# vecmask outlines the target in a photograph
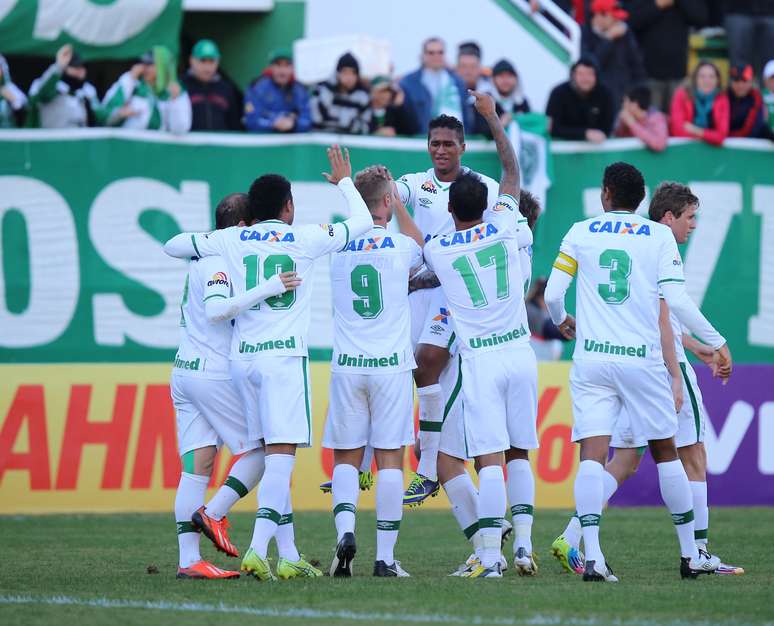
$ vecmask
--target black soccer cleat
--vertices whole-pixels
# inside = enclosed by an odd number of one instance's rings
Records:
[[[710,574],[715,573],[721,564],[720,559],[716,556],[710,554],[703,550],[699,550],[699,559],[695,560],[688,557],[681,557],[680,568],[680,574],[682,579],[690,578],[695,579],[701,574]]]
[[[618,578],[614,574],[612,570],[608,564],[605,564],[604,571],[596,567],[596,562],[593,560],[586,560],[584,573],[583,574],[583,581],[590,582],[618,582]]]
[[[381,560],[379,560],[374,563],[373,577],[410,577],[410,575],[404,570],[402,568],[399,561],[395,561],[389,565]]]
[[[337,545],[335,554],[328,574],[333,577],[352,577],[352,562],[356,553],[356,549],[355,534],[347,531]]]

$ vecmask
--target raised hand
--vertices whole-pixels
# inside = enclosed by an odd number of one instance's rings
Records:
[[[73,53],[73,47],[69,44],[65,44],[57,51],[56,56],[56,63],[62,71],[67,68],[69,64],[72,59]]]
[[[494,100],[490,95],[473,90],[468,90],[468,93],[475,98],[474,107],[485,119],[496,114],[496,109]]]
[[[331,173],[322,173],[327,181],[333,184],[337,184],[343,179],[352,176],[352,171],[348,149],[344,148],[342,152],[342,148],[335,144],[326,150],[331,169]]]

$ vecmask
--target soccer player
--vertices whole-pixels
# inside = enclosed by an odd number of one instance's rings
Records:
[[[191,262],[186,279],[181,306],[181,337],[171,377],[171,393],[176,413],[178,443],[183,468],[175,500],[179,553],[178,578],[197,578],[214,579],[239,577],[239,572],[225,571],[202,559],[199,550],[200,526],[192,523],[192,515],[203,508],[205,492],[209,481],[217,449],[224,441],[234,455],[242,455],[231,468],[226,489],[233,492],[235,488],[246,493],[256,485],[263,470],[263,451],[258,439],[250,439],[241,401],[231,382],[229,367],[229,353],[232,329],[230,319],[239,312],[267,298],[295,289],[298,283],[295,272],[284,273],[249,290],[237,301],[231,295],[228,269],[222,258],[214,256]],[[247,213],[247,198],[245,194],[230,194],[219,203],[215,212],[216,229],[222,229],[242,223]],[[236,551],[226,534],[227,520],[222,515],[217,523],[221,528],[219,549],[235,557]]]
[[[268,544],[274,535],[290,497],[290,483],[297,447],[311,445],[311,416],[307,340],[311,308],[311,285],[305,280],[296,290],[270,299],[236,317],[231,351],[233,376],[246,408],[250,438],[264,437],[266,451],[265,470],[258,491],[259,506],[251,544],[242,561],[241,569],[264,581],[275,579],[266,556]],[[311,269],[315,259],[346,247],[350,240],[372,229],[373,222],[366,206],[353,184],[348,153],[333,145],[328,151],[331,173],[324,175],[343,192],[351,212],[349,220],[335,224],[292,226],[295,212],[290,182],[282,176],[267,173],[254,181],[249,192],[249,209],[251,226],[230,228],[210,233],[186,233],[176,236],[165,244],[165,252],[176,257],[221,255],[232,275],[234,292],[240,294],[283,271],[296,271],[302,279]]]
[[[645,195],[644,181],[640,172],[630,164],[619,162],[605,168],[601,199],[605,213],[574,224],[563,240],[544,295],[552,320],[569,339],[578,333],[570,379],[574,415],[573,440],[580,442],[580,465],[573,488],[586,551],[583,581],[618,581],[605,560],[599,541],[599,526],[604,500],[604,466],[615,421],[623,410],[629,417],[633,436],[647,441],[657,466],[661,493],[675,525],[681,549],[680,575],[685,578],[716,571],[721,560],[698,549],[694,541],[694,516],[690,484],[675,447],[674,436],[678,429],[675,403],[664,364],[659,333],[659,288],[670,309],[682,324],[714,349],[713,362],[730,373],[731,357],[725,341],[705,319],[685,291],[682,261],[670,227],[633,215]],[[576,273],[578,277],[577,298],[578,322],[565,312],[564,296]]]
[[[463,421],[465,456],[475,458],[479,468],[479,490],[477,498],[478,523],[481,545],[478,564],[460,575],[467,577],[501,577],[501,534],[506,506],[506,488],[503,470],[504,452],[512,447],[525,450],[537,447],[536,420],[536,390],[537,368],[534,354],[529,344],[519,248],[532,243],[531,233],[518,213],[519,171],[515,154],[496,113],[492,96],[471,92],[476,98],[476,109],[488,123],[496,143],[503,169],[497,203],[485,222],[488,187],[478,176],[470,172],[460,174],[449,189],[449,210],[454,220],[455,232],[429,241],[425,247],[425,263],[438,277],[453,320],[458,341],[462,375]]]
[[[359,238],[353,238],[345,248],[332,257],[331,271],[334,311],[334,341],[328,413],[323,436],[323,446],[334,450],[334,467],[332,479],[333,510],[338,542],[330,571],[331,577],[351,576],[352,560],[356,552],[355,517],[359,488],[358,470],[361,466],[366,444],[373,447],[378,470],[376,484],[377,552],[372,575],[380,577],[408,577],[393,554],[402,516],[403,476],[402,470],[404,446],[413,442],[413,386],[412,371],[415,365],[410,333],[410,315],[408,301],[409,276],[422,266],[422,249],[409,236],[385,230],[396,204],[401,206],[389,170],[380,166],[372,166],[358,173],[354,185],[367,203],[375,226]]]
[[[678,429],[675,439],[676,448],[690,482],[695,520],[695,540],[699,549],[707,552],[709,513],[707,502],[706,452],[703,441],[707,417],[695,373],[685,354],[686,348],[708,365],[713,366],[713,349],[682,332],[682,326],[674,314],[670,313],[670,322],[674,337],[674,346],[679,364],[679,380],[682,381],[684,402],[678,416]],[[649,219],[666,225],[670,228],[678,244],[685,244],[696,225],[696,217],[700,201],[686,185],[674,182],[664,182],[658,186],[651,200],[649,211]],[[606,465],[604,476],[604,502],[608,501],[623,482],[636,472],[647,442],[632,440],[627,415],[619,417],[610,444],[615,449],[613,457]],[[577,517],[573,517],[563,535],[557,538],[552,547],[559,560],[566,563],[571,552],[578,554],[581,531]],[[721,563],[716,574],[744,574],[742,568]]]
[[[417,277],[413,282],[422,281],[425,287],[414,290],[409,297],[412,319],[412,331],[417,367],[414,373],[419,406],[419,440],[421,453],[417,470],[404,494],[404,504],[411,506],[420,505],[425,499],[438,493],[437,457],[446,402],[453,392],[457,372],[448,370],[453,334],[447,305],[436,281]],[[428,132],[428,150],[433,167],[425,172],[407,174],[398,179],[397,186],[401,201],[412,213],[425,241],[454,232],[454,223],[448,211],[449,188],[459,175],[472,171],[459,163],[466,147],[462,122],[452,116],[441,115],[430,121]],[[497,197],[497,183],[489,177],[478,175],[488,188],[487,208],[493,207]]]

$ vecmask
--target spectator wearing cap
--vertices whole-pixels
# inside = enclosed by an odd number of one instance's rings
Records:
[[[216,42],[203,38],[194,45],[189,60],[189,68],[182,80],[190,98],[192,110],[192,131],[237,131],[242,129],[241,119],[242,113],[241,98],[233,84],[225,79],[219,72],[220,52]]]
[[[512,121],[514,115],[531,112],[530,105],[522,90],[520,78],[514,65],[506,59],[501,59],[492,67],[492,80],[494,88],[494,100],[501,110],[501,121],[505,127]]]
[[[626,5],[629,13],[628,23],[638,39],[643,56],[653,100],[653,105],[663,111],[668,111],[674,91],[680,86],[687,73],[688,48],[689,32],[692,27],[701,27],[706,25],[708,20],[708,12],[706,0],[629,0]]]
[[[646,80],[646,75],[642,57],[636,38],[627,25],[628,13],[622,9],[616,0],[593,0],[591,4],[592,17],[582,28],[582,52],[596,58],[598,64],[599,80],[611,90],[616,110],[620,107],[624,94],[633,86]]]
[[[675,91],[671,107],[670,124],[671,135],[677,137],[690,137],[699,139],[713,145],[721,145],[729,133],[729,101],[727,95],[722,89],[720,71],[712,62],[704,60],[700,62],[695,68],[687,85],[679,88]]]
[[[729,86],[727,90],[730,114],[729,133],[730,137],[774,138],[774,135],[766,123],[765,109],[761,92],[755,88],[753,83],[754,75],[753,67],[748,64],[739,64],[731,67],[729,71]]]
[[[187,133],[191,129],[192,117],[191,103],[186,91],[176,79],[176,62],[170,50],[163,46],[156,46],[141,57],[138,63],[134,64],[130,70],[121,75],[105,95],[102,103],[107,125],[140,130],[162,130],[177,134]]]
[[[650,149],[657,152],[663,151],[667,147],[668,135],[668,121],[665,114],[651,105],[651,93],[647,86],[641,85],[633,88],[625,95],[614,134],[617,137],[637,137]]]
[[[408,110],[417,123],[414,133],[426,134],[431,119],[442,114],[450,115],[460,120],[469,131],[473,128],[475,123],[472,106],[469,104],[465,84],[460,76],[446,67],[444,41],[436,36],[422,42],[421,68],[403,77],[399,87],[404,91]]]
[[[369,133],[384,136],[409,135],[413,133],[416,123],[404,105],[405,97],[400,87],[385,76],[377,76],[370,82],[370,98],[371,114],[369,122]]]
[[[27,99],[26,95],[12,81],[8,64],[4,56],[0,54],[0,129],[5,128],[14,128],[22,125],[26,113]]]
[[[570,80],[560,84],[551,91],[545,112],[550,119],[550,130],[552,137],[559,139],[584,140],[594,143],[601,143],[610,135],[613,126],[614,116],[612,95],[609,89],[598,82],[595,59],[583,55],[571,68]]]
[[[329,132],[348,134],[368,134],[370,126],[370,94],[361,81],[358,60],[348,51],[339,58],[334,79],[320,83],[314,88],[310,100],[310,108],[312,121],[315,128]]]
[[[754,75],[759,75],[765,63],[770,59],[774,58],[774,0],[725,0],[724,5],[725,10],[724,23],[728,45],[730,62],[732,66],[744,63],[752,63],[754,70]]]
[[[309,98],[306,88],[295,80],[292,54],[289,49],[279,49],[272,52],[269,57],[269,65],[262,75],[251,84],[245,95],[245,125],[249,131],[266,133],[277,132],[283,133],[308,132],[312,124],[309,106]]]
[[[774,59],[770,59],[767,63],[763,71],[763,83],[764,87],[763,92],[763,98],[765,106],[769,128],[774,130]]]
[[[30,108],[27,122],[28,126],[47,128],[71,128],[101,125],[105,121],[96,90],[92,84],[86,81],[87,72],[82,59],[73,49],[72,45],[66,44],[57,51],[55,62],[38,78],[32,84],[29,92]]]

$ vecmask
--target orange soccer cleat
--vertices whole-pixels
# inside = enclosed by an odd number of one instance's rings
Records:
[[[240,573],[236,571],[223,570],[204,560],[201,560],[184,569],[179,567],[176,576],[179,579],[232,579],[240,577]]]
[[[205,507],[202,506],[193,513],[191,522],[195,528],[200,531],[209,539],[210,539],[217,549],[225,553],[229,556],[235,557],[239,557],[239,552],[230,540],[228,533],[228,529],[230,524],[225,516],[220,520],[216,520],[208,516],[205,511]]]

